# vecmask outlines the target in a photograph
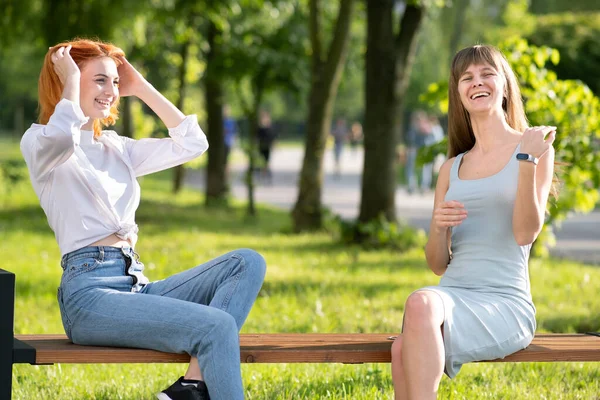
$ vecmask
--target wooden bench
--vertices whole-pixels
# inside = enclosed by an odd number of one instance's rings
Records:
[[[240,334],[241,361],[245,363],[344,363],[349,364],[372,363],[389,363],[391,359],[390,351],[393,341],[389,334],[366,333],[362,334],[351,333],[347,334],[280,333]],[[16,349],[14,363],[46,364],[63,363],[79,364],[84,363],[188,363],[190,358],[187,354],[174,354],[142,349],[74,345],[65,335],[15,335],[20,347]],[[496,362],[600,361],[600,337],[583,334],[542,334],[536,336],[530,346],[503,359],[492,360]]]
[[[12,365],[18,363],[27,363],[38,365],[61,363],[187,363],[190,357],[185,354],[173,354],[141,349],[87,346],[75,345],[64,335],[13,335],[14,291],[14,275],[0,270],[0,304],[6,305],[0,315],[2,326],[0,334],[2,349],[0,356],[0,399],[10,399],[12,378]],[[389,363],[391,359],[390,352],[393,337],[388,333],[350,334],[275,333],[277,334],[244,334],[240,335],[241,349],[241,361],[245,363]],[[531,344],[525,349],[502,359],[492,361],[497,362],[600,361],[600,334],[538,334]],[[10,283],[12,279],[12,291],[3,281]],[[10,319],[4,314],[10,311]],[[11,329],[4,329],[9,324]]]

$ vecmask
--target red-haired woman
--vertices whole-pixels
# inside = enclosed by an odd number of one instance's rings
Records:
[[[74,40],[51,47],[45,58],[39,81],[40,124],[33,124],[21,140],[21,150],[28,165],[31,181],[61,249],[63,274],[58,292],[58,300],[65,332],[77,344],[148,348],[168,352],[191,354],[191,360],[185,375],[156,396],[164,400],[209,399],[243,399],[243,388],[241,378],[238,332],[252,307],[264,279],[265,261],[253,250],[241,249],[160,281],[150,282],[143,272],[144,267],[134,250],[138,231],[134,215],[141,199],[137,177],[176,166],[199,156],[209,147],[195,115],[186,116],[154,88],[126,59],[122,50],[110,44],[91,40]],[[133,140],[101,128],[115,123],[120,96],[136,96],[153,110],[168,128],[169,138]]]

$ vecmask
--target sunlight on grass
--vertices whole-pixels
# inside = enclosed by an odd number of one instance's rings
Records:
[[[142,179],[144,199],[139,210],[140,240],[137,247],[151,279],[158,279],[203,262],[235,248],[251,247],[263,254],[268,264],[267,279],[242,332],[399,332],[405,299],[416,288],[437,283],[438,278],[428,271],[421,249],[399,254],[388,251],[363,252],[333,243],[328,234],[289,235],[289,214],[269,208],[261,208],[257,222],[245,221],[243,205],[221,210],[205,210],[200,192],[186,191],[174,197],[169,191],[170,172]],[[63,333],[55,297],[60,276],[59,249],[27,181],[12,189],[10,197],[1,199],[0,220],[2,267],[17,275],[15,333]],[[13,399],[151,399],[154,393],[168,385],[184,372],[184,365],[133,365],[97,365],[15,366],[13,376]],[[440,399],[598,399],[600,375],[597,363],[555,363],[549,364],[469,364],[453,382],[444,377],[440,391]],[[273,364],[269,365],[242,365],[248,399],[391,399],[393,394],[389,364],[354,365],[320,364],[307,365]],[[568,261],[536,260],[531,262],[532,291],[538,310],[538,331],[569,332],[600,330],[600,269]]]

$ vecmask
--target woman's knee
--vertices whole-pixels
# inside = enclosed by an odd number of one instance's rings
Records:
[[[205,340],[212,343],[222,341],[228,341],[235,337],[237,341],[239,333],[235,318],[230,314],[224,311],[216,309],[211,314],[209,323],[211,327],[210,331],[205,336]]]
[[[233,252],[233,256],[234,255],[242,259],[243,264],[244,264],[249,276],[253,277],[261,283],[264,279],[266,272],[266,264],[265,260],[262,255],[254,250],[250,249],[238,249]]]
[[[194,322],[203,328],[201,329],[191,329],[192,336],[180,339],[186,343],[191,344],[191,348],[187,348],[183,351],[189,351],[190,354],[200,359],[209,355],[211,352],[218,351],[224,354],[239,351],[239,332],[234,318],[226,312],[218,309],[213,309],[210,315],[206,315]]]
[[[404,327],[409,329],[426,327],[440,325],[443,323],[443,305],[437,294],[424,291],[416,291],[409,296],[405,304],[404,317]]]

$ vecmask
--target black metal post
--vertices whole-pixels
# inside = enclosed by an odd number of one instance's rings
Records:
[[[12,377],[13,355],[14,323],[15,280],[15,276],[13,273],[0,269],[0,399],[7,400],[11,399],[12,393]]]

